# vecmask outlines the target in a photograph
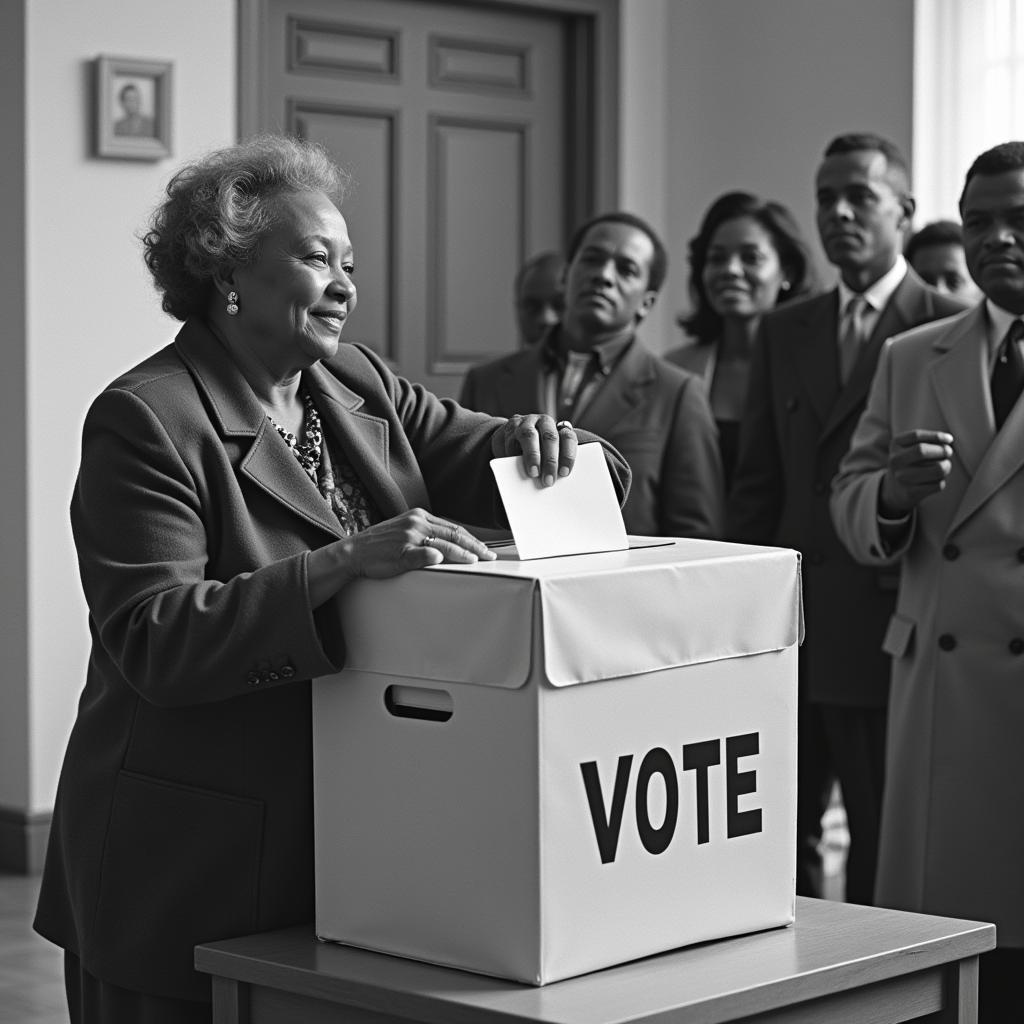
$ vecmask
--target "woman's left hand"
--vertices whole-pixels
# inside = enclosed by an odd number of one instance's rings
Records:
[[[568,421],[560,421],[556,424],[552,417],[542,414],[516,415],[509,418],[504,425],[495,432],[492,438],[492,451],[496,458],[521,454],[523,465],[528,476],[539,479],[543,487],[553,485],[557,478],[567,476],[572,470],[576,458],[578,442],[575,430]]]

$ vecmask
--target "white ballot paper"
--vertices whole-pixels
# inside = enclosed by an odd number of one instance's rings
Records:
[[[492,459],[491,465],[514,538],[516,555],[523,560],[555,556],[628,549],[629,542],[602,446],[594,442],[580,445],[572,472],[549,487],[543,487],[539,481],[526,475],[520,456]]]

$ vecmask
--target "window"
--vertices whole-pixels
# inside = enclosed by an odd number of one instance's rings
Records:
[[[917,226],[940,217],[957,218],[957,203],[967,168],[979,153],[1000,142],[1024,138],[1024,0],[915,0],[913,131],[913,162],[914,190],[918,200]]]

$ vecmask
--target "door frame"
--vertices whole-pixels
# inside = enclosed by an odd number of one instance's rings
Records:
[[[535,11],[562,17],[567,27],[566,98],[566,181],[564,237],[567,241],[574,228],[599,211],[618,207],[620,134],[619,127],[619,62],[620,0],[436,0],[445,3],[482,8]],[[238,0],[238,134],[241,139],[260,130],[259,116],[265,105],[265,79],[259,70],[269,62],[266,33],[269,0]]]

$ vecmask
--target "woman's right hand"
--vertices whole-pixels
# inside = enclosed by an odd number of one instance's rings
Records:
[[[351,580],[360,577],[382,579],[443,562],[470,564],[482,560],[493,560],[496,556],[486,545],[460,526],[419,508],[415,508],[351,536],[311,552],[307,565],[311,600],[314,608],[326,601]]]

